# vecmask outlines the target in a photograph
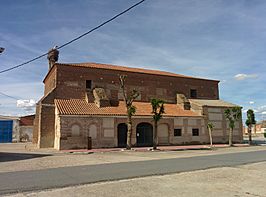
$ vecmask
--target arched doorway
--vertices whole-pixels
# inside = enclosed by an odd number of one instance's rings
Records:
[[[149,123],[141,123],[137,125],[136,133],[137,145],[138,146],[152,146],[153,144],[153,128],[151,124]]]
[[[120,123],[117,127],[117,131],[118,143],[118,147],[124,148],[125,146],[126,148],[127,140],[127,125],[124,123]]]

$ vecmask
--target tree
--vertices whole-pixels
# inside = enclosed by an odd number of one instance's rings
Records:
[[[157,137],[158,123],[162,117],[162,113],[163,114],[165,113],[164,108],[164,101],[160,99],[155,99],[154,97],[151,101],[152,109],[153,118],[154,122],[154,127],[153,144],[153,148],[154,150],[157,149],[157,141],[158,141]]]
[[[247,117],[246,124],[248,128],[249,141],[249,145],[253,144],[252,143],[252,125],[256,124],[255,115],[253,110],[251,109],[250,108],[247,112]]]
[[[132,145],[131,143],[132,127],[132,117],[136,112],[136,108],[133,104],[133,101],[139,96],[139,92],[136,90],[135,89],[133,90],[128,94],[126,90],[125,84],[126,78],[128,76],[124,75],[120,75],[119,77],[120,83],[120,87],[122,90],[124,103],[125,103],[127,115],[127,144],[126,149],[131,149]]]
[[[213,144],[212,139],[212,132],[214,127],[213,123],[210,123],[210,121],[207,125],[208,130],[209,134],[210,142],[210,146],[212,149]]]
[[[226,109],[224,112],[225,116],[229,123],[229,129],[230,127],[229,136],[229,146],[232,146],[233,144],[232,142],[233,130],[235,127],[235,122],[239,120],[241,117],[241,107],[232,107],[234,108]]]

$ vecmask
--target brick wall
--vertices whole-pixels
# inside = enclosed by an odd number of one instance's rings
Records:
[[[222,143],[227,143],[229,138],[229,123],[226,119],[224,113],[225,109],[228,109],[225,107],[203,107],[204,113],[207,117],[207,122],[209,122],[213,124],[214,126],[212,134],[214,143],[219,143],[224,142]],[[233,133],[233,141],[234,143],[238,143],[243,141],[242,124],[242,118],[240,118],[240,120],[236,122],[235,123],[235,127]]]
[[[41,125],[40,130],[41,128],[40,137],[39,148],[45,148],[54,147],[55,129],[55,107],[53,106],[42,106],[41,109],[42,109],[41,122],[40,120]]]
[[[39,131],[39,122],[40,114],[39,116],[40,110],[40,102],[36,104],[36,111],[34,120],[33,129],[33,134],[32,141],[35,145],[36,144],[38,143]]]
[[[207,99],[219,99],[218,81],[199,79],[165,76],[121,71],[102,69],[62,65],[55,64],[51,69],[44,80],[45,86],[45,96],[39,103],[36,108],[36,115],[34,123],[33,141],[35,144],[38,140],[39,147],[54,147],[55,131],[55,116],[54,99],[85,99],[86,91],[86,80],[92,80],[92,88],[97,87],[101,87],[105,89],[107,95],[111,101],[111,103],[116,103],[117,99],[122,100],[122,95],[119,83],[119,75],[127,75],[126,84],[128,91],[134,89],[138,90],[140,93],[138,100],[148,102],[154,97],[163,99],[169,103],[176,103],[176,93],[181,93],[190,99],[190,89],[196,89],[197,91],[198,98]],[[97,139],[93,140],[93,146],[98,147],[107,146],[105,147],[115,146],[117,142],[117,138],[103,137],[100,141]],[[168,140],[170,144],[173,142],[172,134],[170,132]],[[168,123],[168,127],[173,133],[173,123]],[[160,141],[163,143],[167,140],[163,135]],[[135,119],[136,123],[143,120],[141,119]],[[108,134],[110,134],[110,129],[105,129]],[[71,140],[77,141],[79,139],[75,137]],[[104,129],[103,132],[99,134],[104,136]],[[100,123],[97,127],[101,127]],[[133,144],[135,139],[133,138]]]
[[[44,80],[45,86],[44,91],[44,95],[46,95],[56,87],[56,80],[57,70],[56,66],[53,66],[50,70],[48,74],[47,75]]]
[[[88,138],[89,136],[92,137],[92,148],[113,147],[118,147],[118,125],[121,123],[126,123],[127,118],[123,117],[103,117],[69,116],[63,115],[56,118],[58,120],[57,125],[58,133],[60,129],[60,134],[56,140],[57,142],[55,148],[60,149],[64,149],[87,148]],[[208,133],[206,127],[206,122],[204,118],[177,117],[175,118],[165,117],[159,121],[158,128],[158,139],[159,145],[171,145],[194,144],[204,144],[209,143],[209,138]],[[132,120],[132,124],[133,128],[132,133],[132,145],[135,146],[137,142],[136,131],[138,124],[143,123],[150,123],[154,129],[154,120],[150,117],[134,117]],[[174,128],[182,128],[182,136],[174,136]],[[193,127],[199,129],[199,136],[193,136],[192,131]],[[78,128],[78,132],[72,132],[76,130],[75,128]]]
[[[150,98],[156,97],[161,98],[170,103],[176,103],[176,93],[184,93],[189,99],[190,95],[190,89],[197,89],[198,98],[207,99],[219,99],[218,86],[218,82],[216,81],[198,79],[166,76],[146,74],[102,69],[80,67],[61,65],[57,65],[57,69],[58,69],[56,94],[57,98],[69,98],[84,99],[86,88],[86,80],[92,80],[92,86],[105,88],[107,95],[111,100],[122,99],[121,91],[119,87],[119,75],[128,75],[126,85],[128,90],[136,88],[141,94],[139,98],[140,101],[150,101]]]
[[[33,143],[38,143],[38,147],[43,148],[55,147],[54,146],[55,126],[55,108],[54,104],[55,92],[54,90],[49,93],[43,98],[39,101],[36,107],[36,114],[34,122],[33,141]]]

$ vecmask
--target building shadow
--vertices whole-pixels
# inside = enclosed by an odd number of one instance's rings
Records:
[[[24,160],[36,158],[51,156],[51,154],[42,154],[26,153],[16,153],[4,152],[0,152],[0,162],[7,162],[11,161]]]
[[[252,144],[255,145],[266,145],[266,140],[261,140],[255,139],[253,140],[252,138]],[[249,141],[245,139],[244,141],[243,139],[243,142],[244,144],[248,144],[249,142]]]

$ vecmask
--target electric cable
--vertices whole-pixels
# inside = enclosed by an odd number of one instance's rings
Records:
[[[6,94],[2,92],[0,92],[0,95],[2,95],[10,98],[16,100],[20,100],[20,99],[10,95]]]
[[[57,49],[60,49],[67,46],[68,45],[74,42],[91,33],[98,29],[114,20],[122,15],[126,13],[137,6],[144,2],[146,0],[142,0],[137,3],[131,6],[125,10],[116,15],[109,19],[103,22],[99,25],[88,31],[73,39],[57,47]],[[23,66],[41,58],[48,55],[48,52],[47,52],[23,63],[17,65],[0,71],[0,74],[7,72],[12,70]]]

